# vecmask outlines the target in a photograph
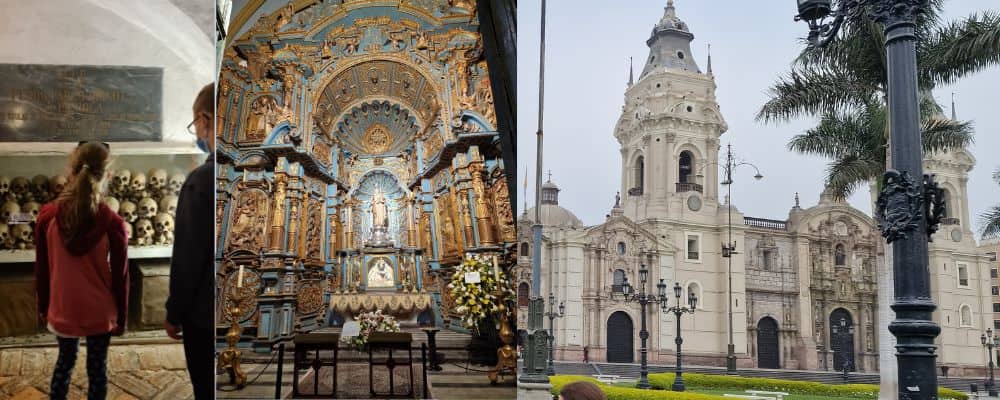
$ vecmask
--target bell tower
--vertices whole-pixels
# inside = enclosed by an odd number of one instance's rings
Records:
[[[625,215],[639,222],[646,220],[687,219],[691,213],[700,213],[704,216],[713,215],[718,206],[718,164],[719,138],[727,129],[715,97],[716,87],[709,57],[706,72],[701,71],[690,49],[694,37],[686,23],[678,17],[673,0],[668,0],[662,17],[653,28],[646,42],[650,51],[638,80],[633,82],[630,75],[621,116],[616,125],[614,134],[619,143],[622,160],[621,190]]]

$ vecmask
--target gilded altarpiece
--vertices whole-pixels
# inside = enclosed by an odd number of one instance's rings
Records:
[[[432,324],[462,330],[453,321],[454,302],[445,291],[451,272],[467,253],[502,254],[515,235],[498,138],[492,92],[471,3],[440,0],[384,2],[342,2],[290,3],[238,29],[224,55],[219,86],[218,189],[219,240],[226,245],[217,252],[219,288],[218,330],[220,342],[234,318],[242,328],[240,345],[270,352],[271,345],[300,333],[342,324],[361,312],[378,309],[396,315],[405,327]]]

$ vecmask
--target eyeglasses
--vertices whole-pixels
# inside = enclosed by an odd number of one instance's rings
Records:
[[[208,117],[210,116],[207,113],[203,112],[199,112],[197,117],[191,122],[189,123],[187,127],[187,131],[191,134],[196,134],[195,124],[197,120],[203,116]],[[219,118],[218,115],[217,118]]]
[[[104,146],[106,149],[110,150],[110,146],[109,143],[105,142],[97,142]],[[92,141],[79,141],[78,143],[78,147],[90,142]]]

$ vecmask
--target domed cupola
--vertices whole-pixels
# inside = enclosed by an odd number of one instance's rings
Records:
[[[541,221],[543,226],[579,228],[583,226],[582,221],[570,211],[558,205],[558,194],[560,190],[556,184],[551,181],[551,172],[549,178],[541,187]],[[535,212],[534,206],[525,213],[530,218],[534,218]]]
[[[690,49],[690,44],[694,37],[686,23],[677,17],[673,0],[668,0],[663,16],[653,29],[649,38],[646,43],[650,48],[650,53],[640,79],[655,71],[667,69],[701,73]]]

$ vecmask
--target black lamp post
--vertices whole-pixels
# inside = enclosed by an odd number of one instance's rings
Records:
[[[664,313],[674,313],[676,320],[676,335],[675,342],[677,347],[676,354],[675,380],[672,386],[672,390],[678,392],[683,392],[685,389],[682,377],[682,346],[683,340],[681,336],[681,316],[685,313],[689,313],[694,314],[698,299],[695,293],[691,292],[688,293],[687,306],[682,306],[681,299],[682,288],[676,281],[673,288],[676,300],[676,306],[668,308],[666,301],[661,301],[661,308]],[[662,279],[657,286],[659,293],[660,299],[666,299],[666,285]]]
[[[929,399],[937,397],[936,350],[935,340],[941,329],[931,318],[936,306],[931,297],[928,263],[928,239],[936,229],[941,216],[941,191],[930,176],[923,175],[918,96],[915,24],[917,16],[927,8],[929,0],[839,0],[837,10],[832,7],[832,0],[797,0],[798,14],[794,19],[806,21],[809,27],[808,42],[811,47],[823,47],[836,37],[846,18],[859,16],[865,11],[874,22],[884,25],[887,72],[887,93],[890,134],[891,169],[886,170],[877,204],[875,216],[883,236],[893,249],[894,301],[891,307],[897,315],[888,327],[897,339],[898,387],[900,399]],[[832,15],[832,21],[825,22]]]
[[[639,269],[640,291],[637,295],[632,287],[628,282],[627,277],[624,279],[620,289],[623,298],[626,303],[636,302],[640,304],[641,312],[641,324],[640,337],[641,341],[640,356],[641,365],[640,370],[640,378],[636,387],[642,389],[648,389],[651,387],[648,380],[647,349],[647,340],[649,336],[646,325],[646,306],[651,303],[666,303],[667,297],[663,295],[662,290],[659,297],[655,295],[646,293],[646,285],[649,271],[646,269],[645,264],[641,264]],[[612,287],[612,289],[609,295],[613,299],[616,293]]]
[[[841,317],[839,321],[839,326],[833,326],[833,333],[835,334],[840,333],[841,341],[840,345],[841,355],[842,378],[845,383],[848,382],[851,365],[848,349],[854,333],[854,326],[847,326],[847,321],[845,317]]]
[[[989,397],[997,397],[997,392],[994,387],[994,366],[993,351],[994,347],[1000,347],[1000,337],[994,336],[991,328],[988,328],[985,334],[981,335],[981,342],[987,351],[989,376],[984,385],[987,389]]]
[[[550,292],[548,297],[549,311],[544,314],[550,320],[549,341],[549,357],[547,369],[547,375],[551,376],[555,375],[554,364],[554,340],[555,330],[554,321],[556,318],[560,318],[564,316],[565,308],[565,304],[561,301],[558,306],[558,313],[555,309],[555,299],[554,294]]]
[[[732,197],[733,175],[735,168],[745,165],[753,167],[756,172],[754,176],[755,180],[761,180],[763,176],[755,165],[747,162],[737,162],[734,158],[732,151],[731,144],[727,144],[726,164],[723,166],[726,178],[721,184],[727,186],[727,193],[728,205],[727,209],[728,217],[728,243],[722,243],[722,257],[728,258],[728,270],[727,274],[728,280],[728,304],[727,308],[728,314],[728,335],[727,358],[727,371],[731,373],[736,371],[736,364],[735,347],[733,337],[733,314],[732,281],[732,255],[739,254],[736,249],[736,243],[733,239],[732,208]]]

